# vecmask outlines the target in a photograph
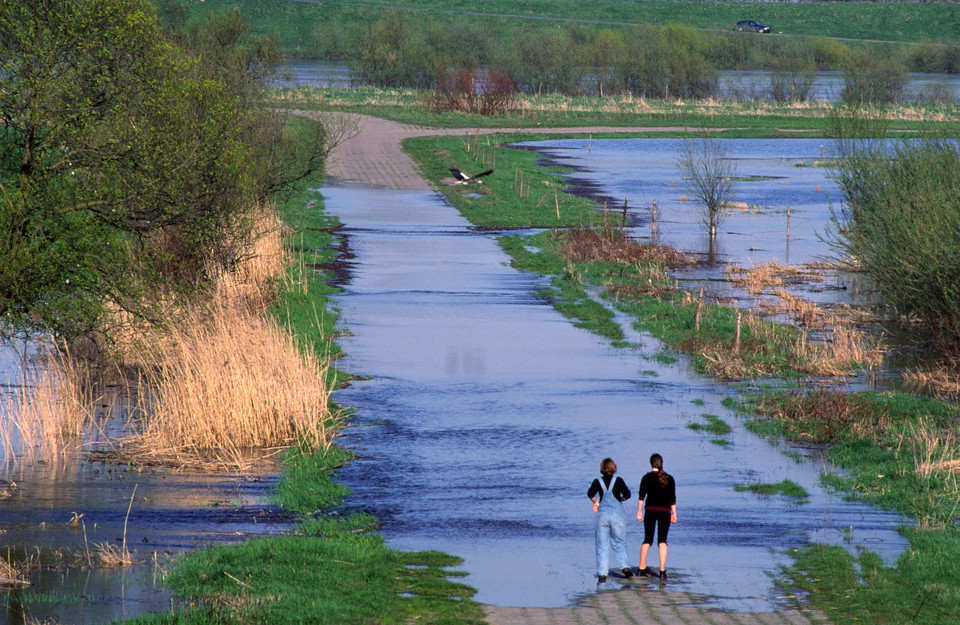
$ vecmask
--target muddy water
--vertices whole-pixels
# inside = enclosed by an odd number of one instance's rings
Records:
[[[812,540],[867,547],[892,560],[906,544],[895,531],[902,519],[823,491],[817,484],[823,465],[814,457],[796,459],[745,431],[720,402],[731,390],[692,375],[685,360],[664,364],[656,341],[633,335],[637,348],[619,350],[573,325],[535,295],[538,278],[511,270],[493,235],[474,232],[455,210],[433,193],[388,191],[356,186],[325,187],[326,208],[344,222],[352,255],[352,277],[338,301],[352,336],[343,339],[346,370],[371,377],[335,394],[338,402],[358,409],[344,440],[360,457],[340,473],[354,493],[350,502],[377,515],[389,544],[402,549],[440,549],[463,557],[466,582],[478,589],[477,599],[498,606],[564,606],[597,589],[593,549],[593,516],[586,491],[604,456],[614,457],[629,485],[635,490],[652,452],[660,452],[679,486],[679,523],[670,531],[669,586],[714,595],[714,603],[723,608],[773,610],[780,604],[770,576],[787,558],[784,551]],[[789,477],[811,491],[807,503],[734,491],[734,485],[778,481]],[[686,426],[708,413],[722,417],[734,427],[723,448]],[[642,534],[638,523],[630,522],[628,538],[632,563],[636,567]],[[635,499],[626,503],[628,518],[635,514]]]

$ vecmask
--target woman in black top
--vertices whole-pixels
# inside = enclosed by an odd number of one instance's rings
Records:
[[[654,454],[649,458],[652,470],[642,478],[638,494],[637,520],[644,523],[645,538],[641,548],[639,574],[644,577],[654,575],[653,571],[647,570],[646,562],[649,549],[652,544],[654,530],[656,527],[659,552],[659,579],[666,580],[667,537],[670,525],[677,522],[675,485],[674,478],[663,471],[663,458],[658,454]]]

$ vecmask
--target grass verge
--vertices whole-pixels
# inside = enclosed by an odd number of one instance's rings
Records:
[[[468,130],[479,128],[525,129],[534,134],[540,128],[566,128],[599,126],[623,129],[632,136],[643,136],[646,128],[650,136],[663,136],[664,127],[679,132],[696,132],[711,128],[725,138],[768,138],[829,137],[833,129],[828,121],[836,116],[837,106],[831,103],[795,103],[791,104],[730,100],[657,100],[628,95],[600,96],[571,96],[552,94],[517,96],[517,105],[503,114],[490,116],[460,112],[433,112],[424,103],[432,91],[403,88],[354,87],[350,88],[316,87],[272,89],[271,105],[278,108],[362,113],[412,125]],[[870,112],[884,122],[886,131],[890,137],[914,137],[920,134],[957,137],[960,111],[956,105],[946,103],[939,105],[891,105]]]
[[[795,563],[785,571],[784,586],[807,595],[812,603],[824,610],[835,624],[858,623],[944,625],[955,622],[960,610],[960,535],[957,522],[960,498],[960,449],[957,444],[960,407],[956,403],[892,392],[846,393],[819,391],[800,395],[784,391],[754,396],[740,408],[753,417],[748,426],[766,436],[825,446],[827,458],[843,472],[825,474],[824,481],[837,489],[915,519],[915,524],[901,529],[910,544],[893,567],[885,565],[876,554],[865,552],[853,554],[841,547],[816,544],[793,552]]]

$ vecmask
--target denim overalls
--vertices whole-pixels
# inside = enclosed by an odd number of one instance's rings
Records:
[[[609,550],[612,545],[618,561],[619,569],[627,568],[629,564],[629,559],[626,542],[626,522],[622,505],[611,492],[617,478],[611,475],[610,486],[605,485],[602,476],[599,481],[602,491],[602,496],[597,514],[596,537],[596,550],[597,572],[598,576],[606,576],[609,572]]]

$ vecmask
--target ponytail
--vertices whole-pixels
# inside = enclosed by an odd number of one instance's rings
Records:
[[[655,453],[650,456],[650,463],[653,470],[657,472],[657,476],[658,482],[661,487],[666,487],[669,482],[669,475],[663,471],[663,460],[660,454]]]

